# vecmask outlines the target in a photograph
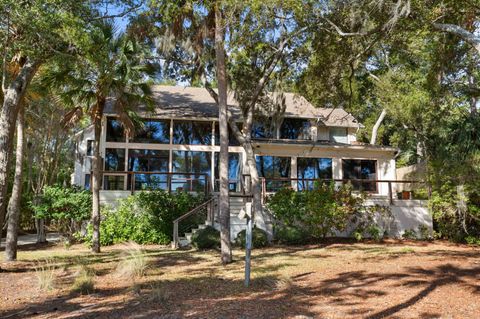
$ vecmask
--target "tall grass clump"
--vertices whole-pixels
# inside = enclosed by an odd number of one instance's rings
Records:
[[[124,248],[121,260],[117,266],[116,271],[117,277],[125,279],[129,279],[135,281],[135,279],[143,277],[148,267],[148,262],[144,252],[141,246],[133,242],[129,242],[124,244]]]
[[[85,264],[81,264],[78,270],[75,275],[75,279],[72,287],[72,291],[85,295],[89,294],[94,292],[94,271]]]
[[[44,291],[49,291],[54,289],[54,282],[56,275],[56,269],[53,261],[47,259],[45,261],[35,268],[35,274],[36,276],[38,289]]]

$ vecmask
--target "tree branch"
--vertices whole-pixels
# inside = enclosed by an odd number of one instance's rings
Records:
[[[480,37],[475,35],[474,34],[469,32],[461,27],[452,24],[448,24],[434,23],[433,26],[437,29],[446,32],[454,34],[458,36],[468,43],[472,45],[477,51],[480,55]]]

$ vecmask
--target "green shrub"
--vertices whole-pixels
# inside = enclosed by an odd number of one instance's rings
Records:
[[[209,249],[216,248],[220,247],[220,232],[211,226],[207,226],[206,228],[198,230],[197,232],[192,235],[192,239],[191,241],[193,246],[198,249]]]
[[[120,201],[119,205],[116,209],[106,208],[102,208],[102,219],[100,227],[100,237],[101,245],[109,245],[123,242],[132,241],[141,244],[169,244],[173,236],[173,221],[177,218],[196,206],[204,200],[203,197],[191,195],[185,192],[171,193],[159,190],[158,191],[140,192]],[[204,222],[201,218],[194,216],[184,223],[194,225]],[[85,239],[87,243],[91,244],[91,238],[92,230],[90,225],[88,229],[88,233]]]
[[[417,235],[415,230],[413,229],[406,229],[402,235],[402,238],[405,239],[413,240],[417,239]]]
[[[268,244],[268,237],[266,232],[260,228],[254,227],[252,231],[252,242],[253,248],[257,248],[266,247]],[[235,244],[240,247],[245,248],[246,242],[246,230],[241,230],[243,231],[239,232],[235,240]]]
[[[279,244],[294,245],[305,244],[309,242],[311,238],[308,233],[304,231],[300,228],[291,226],[280,226],[275,228],[275,239]]]
[[[355,232],[362,235],[373,226],[377,226],[374,217],[378,214],[392,215],[387,207],[379,206],[374,206],[366,207],[364,204],[366,197],[364,193],[356,194],[353,193],[352,185],[348,184],[338,187],[333,183],[317,182],[313,190],[302,192],[297,192],[291,189],[282,189],[268,199],[267,206],[279,224],[278,228],[291,227],[295,229],[301,229],[303,234],[307,234],[306,238],[311,239],[322,238],[346,231],[348,226],[357,225]],[[288,236],[297,237],[301,237],[300,234],[295,234],[295,230],[288,229],[277,231],[277,237]],[[378,232],[382,235],[384,234],[380,229]]]
[[[35,214],[35,218],[51,220],[54,226],[60,231],[65,233],[70,236],[80,229],[81,222],[90,218],[92,203],[92,196],[90,192],[76,187],[50,186],[45,186],[40,196],[30,202],[30,206]]]
[[[467,244],[472,245],[480,245],[480,237],[472,236],[469,236],[465,237],[465,240]]]

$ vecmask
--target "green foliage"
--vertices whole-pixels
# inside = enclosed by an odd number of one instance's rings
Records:
[[[463,195],[459,194],[456,188],[451,184],[445,184],[440,189],[433,191],[429,203],[429,207],[432,213],[435,228],[438,238],[442,238],[452,240],[458,242],[465,242],[467,238],[480,237],[480,197],[477,189],[470,186],[465,186]],[[458,205],[460,201],[464,201],[465,205],[465,210],[460,210]]]
[[[465,239],[466,243],[470,245],[480,245],[480,237],[478,236],[466,236]]]
[[[411,240],[415,240],[417,239],[417,235],[415,229],[406,229],[402,235],[402,238],[405,239]]]
[[[102,213],[103,217],[100,227],[101,238],[101,245],[109,245],[123,242],[132,241],[141,244],[168,244],[171,242],[173,233],[173,220],[177,218],[196,206],[203,201],[203,197],[191,195],[185,192],[174,193],[170,194],[166,191],[158,190],[157,191],[139,192],[125,199],[121,200],[118,207],[114,209],[110,208],[104,208]],[[92,230],[90,225],[85,240],[90,244]]]
[[[206,228],[198,230],[197,232],[192,235],[192,239],[191,241],[193,246],[198,249],[209,249],[216,248],[220,247],[220,232],[211,226],[207,226]]]
[[[266,232],[260,228],[254,227],[252,231],[252,244],[253,248],[259,248],[266,247],[268,244],[268,237]],[[235,240],[235,244],[240,247],[245,248],[246,242],[246,230],[242,230],[242,231],[238,233],[236,238]]]
[[[79,228],[79,224],[83,221],[89,219],[91,211],[92,199],[91,193],[77,187],[45,186],[42,193],[37,199],[33,199],[30,203],[30,206],[34,212],[36,218],[49,220],[54,222],[60,231],[65,232],[71,235]]]
[[[267,206],[279,223],[277,236],[286,236],[285,240],[290,242],[289,238],[291,234],[294,242],[300,228],[307,234],[306,239],[313,238],[323,238],[334,235],[339,232],[343,232],[347,230],[349,226],[355,226],[358,233],[362,234],[366,232],[375,239],[384,233],[371,227],[376,225],[375,218],[376,214],[384,215],[388,215],[389,210],[384,207],[379,206],[367,207],[363,204],[366,198],[364,194],[353,194],[351,185],[345,185],[337,188],[333,183],[328,184],[324,183],[316,183],[314,190],[303,192],[297,192],[291,189],[282,189],[274,195],[269,198]]]
[[[293,245],[306,244],[311,240],[311,236],[304,230],[300,227],[292,226],[278,225],[275,229],[275,239],[278,243],[288,245]]]

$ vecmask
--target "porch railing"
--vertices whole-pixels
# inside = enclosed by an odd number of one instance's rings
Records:
[[[279,190],[279,189],[288,187],[296,189],[298,191],[307,191],[313,189],[315,183],[329,183],[333,182],[342,185],[350,183],[356,191],[364,191],[373,195],[377,194],[380,195],[385,195],[385,193],[379,193],[379,185],[387,185],[387,195],[390,203],[393,203],[395,191],[397,190],[392,186],[396,184],[418,185],[425,184],[421,181],[409,180],[386,180],[354,179],[320,179],[298,178],[261,178],[261,182],[262,200],[265,201],[268,193],[273,193]]]
[[[170,192],[178,190],[182,190],[190,192],[202,192],[208,195],[211,191],[211,186],[209,174],[199,173],[166,172],[120,171],[102,171],[102,190],[129,190],[132,194],[136,191],[162,189]]]
[[[177,249],[180,244],[180,234],[184,234],[189,232],[200,224],[206,221],[209,225],[213,226],[215,218],[215,199],[216,198],[212,197],[206,201],[173,221],[173,237],[172,248]]]

